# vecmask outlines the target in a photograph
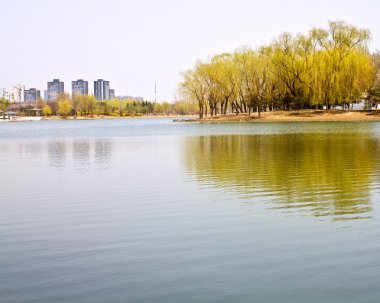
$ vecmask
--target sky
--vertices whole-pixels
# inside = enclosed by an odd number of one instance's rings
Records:
[[[148,100],[155,100],[155,82],[157,86],[157,101],[173,101],[180,98],[177,87],[181,80],[181,73],[192,67],[198,59],[206,60],[217,53],[231,52],[242,46],[260,47],[271,42],[283,32],[298,33],[306,33],[313,27],[328,27],[328,20],[342,20],[359,27],[369,29],[372,34],[370,51],[380,50],[380,20],[379,16],[380,4],[379,0],[287,0],[218,0],[161,0],[157,1],[141,0],[32,0],[0,0],[0,88],[23,84],[27,88],[34,87],[42,91],[46,89],[46,82],[58,78],[65,82],[65,90],[71,94],[71,80],[84,79],[89,81],[89,88],[93,90],[93,81],[97,79],[109,80],[117,95],[141,96]]]

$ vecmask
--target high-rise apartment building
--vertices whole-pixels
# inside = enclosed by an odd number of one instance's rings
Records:
[[[52,100],[56,99],[59,94],[64,93],[64,82],[59,81],[59,79],[53,79],[53,81],[47,83],[47,98],[48,100]]]
[[[24,102],[32,102],[37,101],[38,98],[40,98],[40,90],[38,90],[34,88],[30,88],[29,90],[24,90]]]
[[[107,100],[111,99],[111,95],[110,82],[108,81],[104,81],[103,79],[99,79],[96,81],[94,81],[94,94],[97,100]],[[114,89],[113,91],[113,96],[114,94]]]
[[[72,81],[72,95],[88,95],[88,81],[84,81],[83,79],[79,79],[76,81]]]

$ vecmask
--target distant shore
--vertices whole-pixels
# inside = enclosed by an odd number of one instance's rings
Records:
[[[92,116],[69,116],[65,117],[61,116],[45,116],[41,119],[44,120],[90,120],[111,119],[137,119],[156,118],[180,118],[195,119],[199,116],[193,115],[147,115],[125,116],[116,116],[98,115],[94,115]]]
[[[256,123],[259,122],[300,122],[315,121],[313,122],[334,121],[380,121],[380,110],[357,111],[357,110],[349,112],[340,110],[332,110],[327,112],[324,110],[303,110],[299,111],[271,111],[261,112],[259,119],[256,112],[249,116],[246,114],[238,114],[219,115],[212,117],[208,116],[200,119],[195,115],[150,115],[128,116],[110,116],[104,115],[82,116],[69,116],[65,117],[59,116],[46,116],[42,117],[42,120],[88,120],[111,119],[133,119],[166,118],[172,118],[174,122],[190,122],[213,123],[236,122]]]
[[[299,122],[311,121],[315,122],[324,121],[353,121],[351,122],[360,121],[380,121],[380,110],[360,111],[354,111],[348,112],[340,110],[332,110],[327,112],[324,110],[303,110],[299,111],[273,111],[261,112],[259,119],[257,113],[253,113],[249,116],[246,114],[239,114],[219,115],[212,117],[207,117],[200,119],[194,119],[198,122],[208,122],[212,123],[225,122]]]

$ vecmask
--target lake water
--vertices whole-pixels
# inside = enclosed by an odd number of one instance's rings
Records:
[[[0,123],[0,303],[18,302],[153,302],[157,303],[182,302],[309,302],[380,302],[380,123],[285,123],[213,124],[173,123],[169,119],[131,119],[127,120],[45,121],[27,123]]]

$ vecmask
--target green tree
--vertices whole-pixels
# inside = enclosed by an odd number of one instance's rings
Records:
[[[202,118],[207,115],[207,88],[206,84],[204,80],[205,76],[204,70],[206,65],[201,62],[198,62],[193,69],[191,69],[183,73],[182,76],[184,79],[180,87],[182,92],[187,96],[194,99],[198,102],[199,110],[199,118]]]
[[[320,29],[318,30],[314,29],[315,36],[322,55],[320,73],[321,85],[323,88],[324,94],[323,98],[326,105],[326,110],[330,109],[330,106],[338,103],[341,101],[344,94],[340,85],[342,81],[341,79],[345,72],[344,66],[347,61],[349,56],[355,52],[368,53],[367,47],[370,37],[370,33],[368,30],[362,29],[349,25],[341,20],[337,22],[329,22],[329,28],[326,30]]]
[[[86,99],[86,101],[87,107],[91,116],[93,116],[95,111],[97,108],[97,101],[95,97],[91,95],[88,95]]]
[[[10,105],[10,100],[6,99],[3,97],[1,98],[0,99],[0,109],[5,112],[7,111]]]
[[[48,116],[52,115],[53,112],[51,107],[47,104],[45,104],[42,109],[42,113],[44,116]]]
[[[69,98],[68,94],[64,93],[57,95],[57,99],[58,111],[59,115],[62,116],[66,117],[70,114],[72,109],[72,105]]]
[[[212,116],[218,113],[225,114],[229,106],[234,113],[249,113],[253,110],[257,110],[260,118],[260,111],[271,108],[296,109],[318,107],[325,105],[327,110],[336,105],[342,105],[350,110],[352,103],[363,97],[373,85],[373,78],[377,81],[375,85],[380,85],[380,53],[369,54],[367,45],[370,37],[370,32],[365,29],[358,28],[341,21],[329,22],[328,28],[314,28],[307,34],[294,36],[288,33],[283,33],[271,44],[255,50],[245,47],[238,50],[231,54],[216,55],[206,62],[198,61],[193,68],[182,74],[183,80],[180,87],[185,99],[192,99],[198,102],[200,118],[207,115],[208,108]]]
[[[72,99],[71,97],[71,102],[75,117],[76,116],[80,113],[81,114],[82,114],[83,108],[83,95],[81,95],[73,94]]]

